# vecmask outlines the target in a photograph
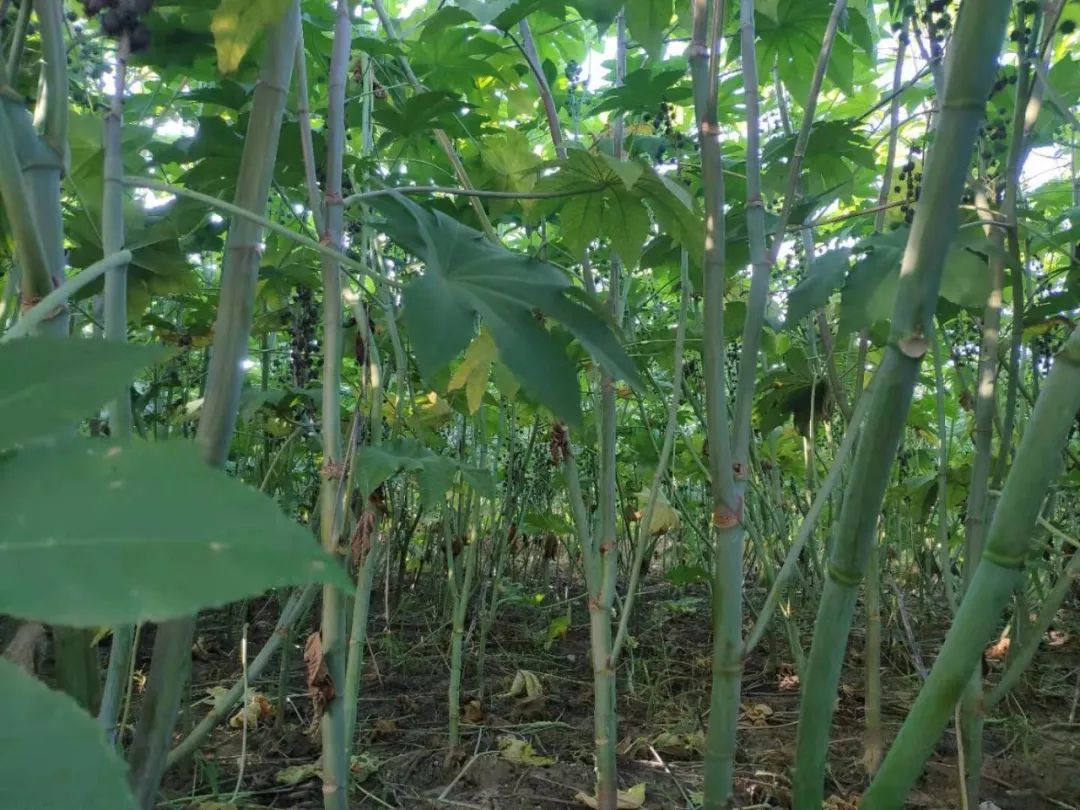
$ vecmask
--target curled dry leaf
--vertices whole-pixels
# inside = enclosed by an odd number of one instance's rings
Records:
[[[371,509],[366,509],[362,514],[351,537],[350,545],[352,565],[356,566],[367,556],[375,530],[377,521],[376,513]]]
[[[482,724],[487,716],[479,700],[472,700],[467,702],[463,710],[462,715],[465,722],[472,724]]]
[[[321,635],[317,631],[310,634],[305,642],[304,658],[306,669],[306,679],[309,693],[313,701],[314,714],[316,718],[321,716],[326,706],[335,694],[335,687],[326,665],[321,644]]]
[[[745,719],[756,726],[763,726],[767,725],[768,719],[774,713],[771,707],[763,703],[759,703],[752,706],[743,706]]]
[[[518,670],[515,674],[511,687],[508,693],[508,697],[522,697],[530,699],[541,697],[544,693],[538,678],[533,672],[525,670]]]
[[[273,716],[274,712],[272,703],[262,693],[254,692],[250,696],[244,706],[230,718],[229,723],[230,728],[242,728],[246,722],[248,728],[256,728],[261,721]]]

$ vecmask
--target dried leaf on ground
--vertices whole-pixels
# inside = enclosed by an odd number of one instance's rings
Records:
[[[519,697],[536,698],[542,696],[543,692],[541,685],[537,676],[533,672],[525,670],[517,670],[510,689],[508,693],[508,697]]]
[[[550,765],[556,762],[555,758],[541,755],[536,753],[531,743],[525,740],[509,735],[503,735],[498,738],[501,757],[514,764],[526,766],[541,766]]]

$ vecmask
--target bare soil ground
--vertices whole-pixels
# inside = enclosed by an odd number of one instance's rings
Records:
[[[548,622],[566,609],[504,608],[488,645],[485,692],[480,694],[476,671],[476,631],[467,639],[462,748],[447,758],[448,629],[423,611],[429,600],[415,594],[387,622],[373,604],[372,634],[358,713],[360,754],[352,790],[352,808],[486,808],[492,810],[551,810],[583,806],[574,795],[592,790],[592,718],[587,616],[582,602],[574,603],[569,632],[546,647]],[[701,748],[708,701],[709,667],[708,607],[705,593],[653,583],[647,588],[619,674],[620,781],[624,788],[645,783],[645,808],[689,808],[703,780]],[[987,722],[982,797],[1002,810],[1080,807],[1080,631],[1075,604],[1063,610],[1064,624],[1055,627],[1021,686]],[[301,644],[313,619],[308,620],[289,659],[287,701],[280,721],[267,717],[249,732],[245,746],[241,730],[224,725],[216,730],[195,761],[168,775],[164,807],[212,810],[227,807],[322,808],[318,778],[285,784],[286,768],[317,764],[319,748],[305,683]],[[790,772],[796,732],[799,686],[786,640],[777,632],[752,655],[745,670],[737,765],[738,800],[741,807],[784,808],[790,806]],[[853,808],[866,782],[863,767],[862,629],[857,627],[852,637],[832,736],[827,791],[831,809]],[[239,675],[236,629],[249,620],[254,651],[272,628],[273,603],[253,602],[245,615],[209,613],[200,624],[191,699],[203,699],[212,687],[231,685]],[[910,641],[899,624],[884,629],[884,732],[894,736],[920,685]],[[955,738],[948,730],[906,807],[932,810],[958,808]],[[530,743],[537,755],[555,758],[554,764],[526,766],[509,762],[500,752],[500,739],[509,735]],[[913,619],[915,645],[930,664],[945,626]],[[519,669],[536,674],[544,692],[537,698],[509,697],[510,685]],[[279,674],[276,665],[252,686],[272,702],[276,700]],[[208,707],[196,703],[180,724],[189,728]],[[148,666],[149,639],[142,639],[140,667]],[[230,805],[241,760],[244,766],[236,802]],[[991,681],[1003,665],[991,661]]]

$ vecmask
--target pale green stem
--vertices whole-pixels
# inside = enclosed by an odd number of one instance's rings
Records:
[[[123,188],[121,181],[123,171],[122,132],[129,36],[125,30],[118,45],[114,69],[114,87],[105,121],[104,144],[104,176],[102,210],[102,240],[104,256],[110,256],[124,249]],[[134,639],[134,627],[130,625],[113,627],[113,635],[101,706],[98,717],[110,742],[115,741],[117,722]],[[127,339],[127,265],[116,265],[106,272],[104,299],[104,339],[124,343]],[[110,438],[123,439],[131,435],[132,417],[129,389],[125,384],[109,407]]]
[[[247,356],[263,228],[248,218],[236,217],[230,227],[226,244],[219,303],[205,396],[196,438],[207,465],[221,468],[227,459],[235,425],[245,371],[241,362]],[[130,755],[132,785],[140,805],[148,809],[154,805],[190,666],[190,647],[195,628],[195,616],[165,622],[158,627],[147,688]],[[236,206],[250,212],[266,210],[300,21],[298,2],[293,2],[281,22],[269,28],[263,65],[254,95],[236,186]]]

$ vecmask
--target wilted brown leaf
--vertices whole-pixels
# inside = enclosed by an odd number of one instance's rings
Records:
[[[320,633],[316,631],[309,635],[305,644],[304,657],[308,690],[313,702],[314,714],[316,718],[321,716],[326,706],[335,694],[335,687],[324,660]]]

